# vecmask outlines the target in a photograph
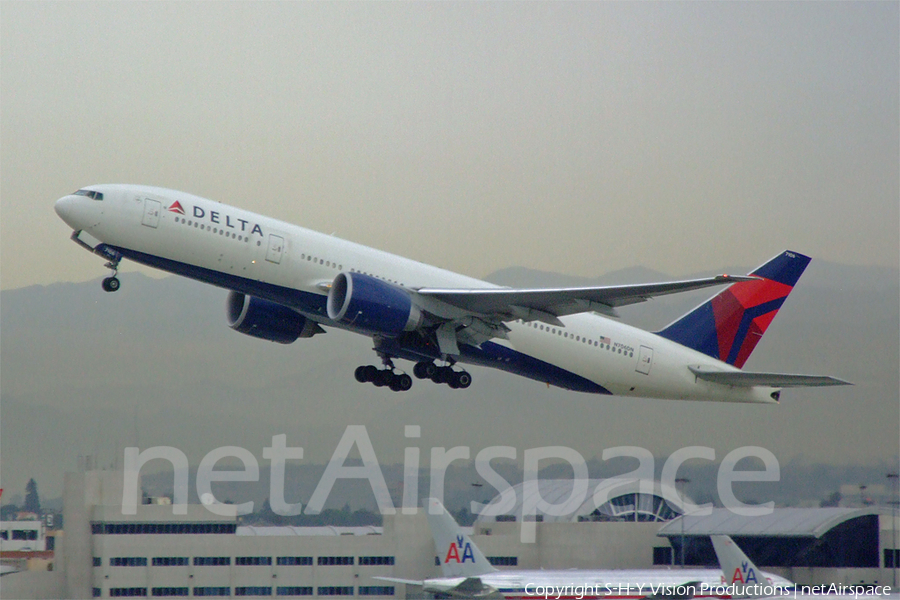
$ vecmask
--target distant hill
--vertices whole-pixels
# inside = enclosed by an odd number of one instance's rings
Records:
[[[406,445],[421,447],[422,462],[427,465],[432,447],[470,446],[472,458],[484,446],[503,445],[517,447],[519,462],[525,449],[553,445],[570,446],[587,458],[599,457],[604,448],[622,445],[644,446],[660,457],[692,444],[715,447],[718,457],[740,445],[756,445],[769,449],[782,461],[870,464],[894,460],[900,441],[898,332],[900,328],[900,276],[896,270],[813,262],[749,362],[747,369],[830,374],[855,382],[854,388],[786,391],[780,406],[746,406],[599,397],[563,391],[492,370],[473,368],[474,386],[463,391],[418,381],[409,393],[397,394],[356,383],[352,374],[357,365],[377,362],[368,339],[336,330],[286,347],[231,332],[224,320],[226,291],[176,277],[153,279],[137,274],[122,275],[122,289],[114,295],[102,292],[98,281],[37,286],[0,292],[0,447],[4,488],[22,491],[29,477],[35,477],[46,496],[60,494],[63,471],[76,469],[79,456],[91,455],[101,466],[121,466],[124,446],[171,445],[184,451],[194,465],[215,447],[232,445],[249,449],[263,465],[262,450],[275,434],[288,434],[288,445],[305,447],[305,464],[324,464],[330,457],[347,424],[364,424],[381,462],[401,463]],[[642,268],[626,269],[589,280],[513,267],[489,275],[495,283],[530,287],[643,282],[674,278]],[[705,291],[657,299],[620,310],[622,321],[657,330],[708,296]],[[423,437],[411,441],[404,437],[404,425],[420,425]],[[722,268],[723,272],[744,273],[751,268]]]

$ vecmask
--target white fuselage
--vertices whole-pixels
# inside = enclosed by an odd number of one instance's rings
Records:
[[[77,231],[83,231],[130,260],[286,305],[323,326],[343,327],[326,316],[326,300],[330,283],[342,271],[362,272],[413,290],[420,288],[492,288],[496,285],[189,194],[166,189],[131,185],[101,185],[90,187],[103,193],[102,201],[75,195],[59,199],[56,212]],[[654,334],[591,312],[561,317],[564,328],[537,321],[508,321],[508,339],[496,338],[460,354],[459,362],[495,367],[566,388],[598,393],[670,399],[774,403],[770,387],[732,387],[696,379],[689,366],[725,371],[736,370],[732,366]]]
[[[694,597],[711,597],[730,598],[731,594],[720,569],[688,569],[583,570],[521,570],[499,571],[478,576],[482,584],[495,589],[506,599],[549,598],[567,600],[578,598],[616,600],[648,598],[653,596],[668,597],[686,596],[686,586],[691,585],[695,588]],[[795,585],[787,579],[762,571],[763,580],[758,584],[771,590],[765,595],[778,595],[792,589]],[[435,593],[445,593],[462,584],[464,577],[430,579],[423,582],[423,590]]]

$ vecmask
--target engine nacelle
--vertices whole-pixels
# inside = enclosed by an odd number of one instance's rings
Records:
[[[409,292],[401,288],[374,277],[354,272],[342,272],[335,277],[328,295],[327,304],[327,313],[329,318],[363,333],[396,337],[404,331],[415,330],[422,323],[422,314]]]
[[[322,331],[316,323],[309,320],[289,307],[233,291],[229,293],[227,304],[227,314],[228,326],[237,331],[255,337],[284,344],[290,344],[300,337],[309,337]]]

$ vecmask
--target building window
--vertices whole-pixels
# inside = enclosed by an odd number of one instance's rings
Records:
[[[188,597],[188,587],[155,587],[151,589],[151,595],[155,597],[172,597],[181,596]]]
[[[358,564],[361,566],[370,566],[393,565],[395,564],[395,557],[391,556],[360,556]]]
[[[363,596],[394,596],[394,586],[360,586],[358,589],[358,595]]]
[[[311,596],[313,593],[313,588],[310,586],[282,586],[276,588],[276,596]]]
[[[354,565],[354,557],[350,556],[321,556],[317,558],[317,564],[320,566],[331,566]]]
[[[516,556],[489,556],[487,558],[489,563],[494,566],[517,566],[518,562]]]
[[[653,547],[653,565],[673,565],[673,548],[668,546],[664,547]]]
[[[189,563],[188,557],[153,557],[152,562],[152,566],[187,566]]]
[[[263,586],[244,586],[244,587],[235,587],[235,596],[272,596],[272,588]]]
[[[286,556],[282,557],[277,557],[276,564],[280,566],[310,566],[313,564],[313,560],[311,556]]]
[[[12,530],[12,540],[37,540],[37,530]]]
[[[236,534],[237,523],[211,523],[207,522],[201,523],[99,523],[91,523],[92,534],[120,535],[127,534]]]
[[[900,549],[889,549],[885,548],[884,551],[884,568],[897,568],[900,564]]]
[[[147,588],[133,587],[126,588],[109,588],[109,597],[147,597]]]
[[[109,562],[109,566],[120,567],[143,567],[147,566],[147,557],[110,557]]]
[[[517,517],[514,515],[505,514],[503,515],[498,515],[494,518],[496,522],[515,522]]]
[[[231,596],[231,587],[195,587],[193,590],[193,596],[198,597],[226,597]]]
[[[99,557],[93,557],[93,567],[98,567],[102,566],[102,559]]]
[[[272,564],[272,558],[267,556],[240,556],[235,558],[235,565],[240,566],[264,566]]]
[[[193,562],[194,566],[229,566],[231,563],[231,557],[194,557]]]
[[[320,596],[353,596],[353,586],[321,586],[317,588],[317,594]]]
[[[92,597],[97,598],[101,597],[102,593],[102,589],[100,588],[96,588],[96,587],[92,589]]]

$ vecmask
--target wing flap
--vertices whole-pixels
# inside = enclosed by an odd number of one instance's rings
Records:
[[[732,371],[710,371],[691,366],[689,370],[698,378],[715,383],[739,387],[754,387],[758,386],[779,388],[828,386],[845,385],[854,385],[849,382],[829,376],[775,373]]]

